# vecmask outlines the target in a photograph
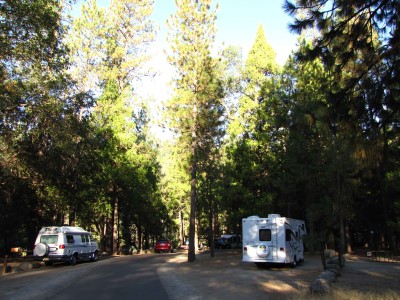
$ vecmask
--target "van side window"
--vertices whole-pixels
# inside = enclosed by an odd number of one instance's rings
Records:
[[[81,235],[81,242],[83,243],[87,243],[88,241],[88,239],[86,235]]]
[[[93,235],[90,234],[90,236],[89,234],[90,240],[87,241],[89,242],[96,242],[96,240],[93,236]]]
[[[271,229],[260,229],[259,232],[259,240],[262,241],[271,241]]]
[[[74,237],[71,235],[66,235],[67,243],[74,243],[75,241],[74,242]]]

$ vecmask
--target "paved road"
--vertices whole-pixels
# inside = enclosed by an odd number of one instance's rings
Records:
[[[187,253],[167,254],[152,254],[116,257],[93,263],[82,263],[75,266],[60,264],[49,267],[43,267],[38,270],[0,276],[0,299],[76,299],[171,299],[176,300],[185,299],[243,299],[247,298],[256,299],[272,299],[276,296],[281,300],[282,292],[286,295],[296,295],[302,290],[307,288],[308,284],[317,276],[321,269],[320,257],[307,259],[303,264],[295,269],[287,268],[258,269],[253,263],[241,263],[241,250],[219,250],[212,259],[208,253],[197,255],[196,261],[192,263],[187,263]]]
[[[111,258],[94,263],[81,263],[74,266],[69,266],[64,264],[60,264],[49,267],[44,267],[38,270],[0,276],[0,299],[4,300],[9,299],[17,300],[28,299],[78,299],[168,299],[168,296],[157,274],[157,269],[161,264],[165,263],[166,256],[148,255],[142,256],[127,256]]]
[[[226,299],[232,300],[237,299],[309,299],[307,292],[310,283],[314,281],[322,270],[320,255],[306,255],[304,263],[294,269],[286,267],[279,268],[259,269],[253,263],[242,263],[240,250],[219,250],[212,259],[208,253],[197,255],[196,262],[187,263],[187,253],[169,254],[153,254],[118,257],[102,260],[96,263],[83,263],[72,267],[62,264],[51,267],[43,267],[38,270],[0,276],[0,299],[55,299],[171,299],[175,300]],[[386,299],[400,299],[400,264],[391,264],[371,262],[364,260],[347,261],[342,275],[333,286],[341,289],[361,291],[362,295],[367,295],[372,291],[379,291],[393,290],[394,297]]]

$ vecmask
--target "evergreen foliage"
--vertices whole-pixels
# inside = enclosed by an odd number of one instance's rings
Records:
[[[400,236],[399,89],[399,25],[400,3],[395,0],[338,0],[286,1],[285,9],[294,19],[291,29],[299,35],[299,47],[282,68],[276,62],[276,56],[260,24],[249,52],[243,56],[239,47],[229,46],[219,52],[214,51],[217,9],[211,0],[176,0],[176,13],[168,20],[170,49],[166,56],[176,72],[173,79],[174,94],[164,108],[165,126],[173,131],[173,139],[156,142],[149,132],[150,115],[147,103],[135,93],[141,78],[149,74],[144,65],[149,58],[145,51],[156,35],[151,18],[154,4],[152,0],[113,0],[107,9],[99,7],[95,0],[85,1],[79,17],[66,17],[72,3],[55,0],[0,0],[0,239],[0,256],[6,254],[12,246],[30,248],[41,226],[69,223],[91,230],[99,239],[102,250],[117,254],[123,244],[146,250],[158,238],[168,238],[184,243],[189,235],[188,261],[194,261],[197,241],[210,246],[212,256],[214,236],[226,233],[241,234],[241,219],[256,214],[263,216],[272,213],[305,220],[308,230],[307,249],[316,252],[323,245],[345,253],[357,249],[398,249]]]

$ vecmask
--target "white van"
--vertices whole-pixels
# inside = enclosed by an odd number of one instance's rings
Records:
[[[283,217],[278,214],[269,214],[267,218],[261,218],[258,216],[252,216],[242,219],[243,241],[243,262],[255,262],[258,266],[270,263],[290,264],[293,267],[304,260],[304,251],[303,238],[306,234],[306,229],[304,221]]]
[[[51,265],[55,262],[66,262],[72,265],[76,264],[78,260],[83,260],[98,261],[99,257],[99,251],[97,242],[92,237],[90,233],[79,227],[63,226],[58,227],[54,226],[50,226],[48,227],[43,227],[39,232],[34,245],[34,259],[37,260],[44,261],[46,265]]]

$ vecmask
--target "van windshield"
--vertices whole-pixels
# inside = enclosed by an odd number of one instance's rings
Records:
[[[58,235],[42,235],[40,239],[40,242],[44,244],[57,244],[58,242]]]

